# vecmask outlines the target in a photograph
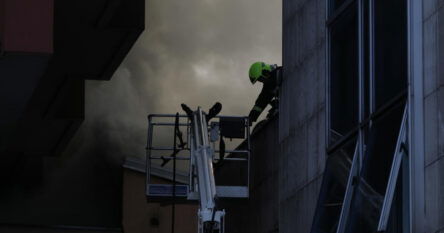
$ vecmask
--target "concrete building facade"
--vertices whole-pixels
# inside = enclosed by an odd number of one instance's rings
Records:
[[[279,146],[281,151],[279,167],[279,232],[310,232],[312,220],[316,206],[317,198],[321,185],[326,156],[325,152],[326,144],[325,128],[326,106],[325,90],[326,86],[325,73],[326,62],[325,53],[326,42],[325,37],[325,0],[289,1],[283,1],[283,58],[284,76],[281,89],[279,121]]]
[[[444,150],[444,71],[444,1],[424,1],[423,6],[423,76],[424,74],[423,82],[424,90],[423,94],[424,114],[424,128],[425,158],[424,167],[425,173],[424,177],[425,195],[425,213],[424,232],[442,232],[444,228],[444,216],[443,212],[444,206],[443,172],[444,160],[443,161]]]
[[[442,69],[444,49],[443,2],[438,0],[388,1],[354,0],[346,1],[334,0],[283,0],[283,56],[284,76],[281,89],[279,121],[279,232],[442,232],[444,223],[443,214],[442,154],[444,129],[443,125],[443,78]],[[402,125],[404,108],[406,119]],[[345,157],[339,164],[337,158]]]

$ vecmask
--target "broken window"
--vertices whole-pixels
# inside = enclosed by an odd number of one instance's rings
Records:
[[[346,232],[353,233],[355,232],[368,233],[376,232],[380,218],[383,203],[390,174],[394,156],[395,149],[400,129],[404,108],[404,104],[400,104],[392,109],[379,118],[374,120],[374,123],[368,131],[368,139],[366,144],[366,148],[364,152],[362,167],[354,188],[355,192],[350,205],[349,217],[347,223]]]
[[[407,221],[404,212],[408,200],[402,191],[408,179],[408,163],[405,162],[407,137],[407,112],[406,108],[407,68],[407,0],[380,1],[372,0],[350,0],[344,1],[328,0],[330,9],[327,22],[328,32],[328,80],[329,86],[328,105],[328,156],[315,216],[313,222],[312,233],[335,232],[340,233],[351,232],[402,232],[403,221]]]
[[[327,165],[324,172],[324,178],[317,207],[317,215],[313,224],[315,232],[334,232],[338,223],[343,203],[351,166],[356,150],[356,138],[353,138],[335,152],[328,157]]]

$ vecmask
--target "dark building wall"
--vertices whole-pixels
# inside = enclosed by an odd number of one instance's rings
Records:
[[[270,122],[266,122],[258,131],[253,134],[252,143],[252,150],[250,180],[250,191],[249,208],[250,212],[249,221],[250,228],[248,232],[261,232],[265,233],[278,232],[279,228],[278,221],[279,223],[278,202],[279,195],[278,178],[278,166],[280,157],[278,141],[278,117],[274,117]]]
[[[145,186],[145,173],[133,171],[129,169],[125,169],[124,174],[123,197],[123,228],[125,233],[171,233],[172,208],[171,205],[162,204],[160,203],[148,202],[144,192]],[[198,203],[191,203],[189,204],[176,204],[175,211],[175,232],[180,233],[193,233],[197,232],[197,219]],[[152,176],[151,178],[154,183],[170,183],[172,182]]]
[[[109,80],[143,30],[144,22],[145,1],[109,1],[105,0],[95,1],[64,1],[44,0],[38,3],[27,0],[0,0],[0,77],[1,75],[0,88],[1,97],[0,104],[0,156],[14,156],[21,154],[36,156],[52,156],[61,154],[84,119],[84,79]]]
[[[53,51],[53,0],[47,0],[37,2],[22,0],[0,0],[0,105],[1,109],[0,114],[0,155],[5,150],[6,146],[12,141],[11,136],[16,130],[20,120],[30,101],[31,100],[41,78],[45,73]]]
[[[444,187],[443,183],[444,171],[444,74],[444,2],[436,0],[425,0],[423,3],[423,25],[424,61],[424,99],[425,145],[425,232],[429,233],[436,232],[441,232],[444,227]]]
[[[22,228],[31,232],[43,232],[53,226],[99,227],[120,229],[122,217],[122,164],[124,156],[108,136],[103,133],[103,122],[96,123],[91,127],[80,127],[85,117],[85,104],[88,109],[94,109],[90,100],[85,103],[85,79],[109,80],[143,30],[145,22],[145,0],[123,1],[118,0],[80,1],[44,0],[39,2],[27,0],[0,0],[0,40],[2,44],[0,54],[0,204],[0,224],[40,227]],[[8,229],[19,231],[21,227]]]
[[[259,123],[253,131],[251,139],[251,145],[250,196],[248,200],[221,200],[221,207],[226,210],[226,232],[235,233],[268,233],[279,232],[278,226],[279,218],[278,206],[279,190],[278,171],[279,157],[278,132],[278,116],[269,121]],[[226,163],[216,171],[216,176],[221,176],[217,183],[225,181],[242,180],[245,175],[245,167],[240,169],[238,165]]]
[[[0,49],[6,51],[27,52],[51,54],[53,50],[53,20],[54,16],[53,11],[54,0],[43,0],[38,2],[26,0],[0,0]]]
[[[54,227],[56,228],[51,228],[32,226],[0,226],[0,232],[9,233],[120,233],[123,231],[119,230],[95,229],[88,228],[84,229],[69,229],[61,227],[60,228]]]
[[[61,225],[79,227],[121,228],[122,212],[122,169],[118,161],[110,159],[111,154],[104,152],[95,152],[82,150],[86,153],[64,159],[47,157],[41,158],[20,158],[24,161],[19,168],[20,172],[13,173],[10,178],[12,182],[8,184],[3,184],[0,196],[0,204],[2,208],[0,212],[0,224],[38,225],[47,227]],[[105,151],[105,147],[97,148],[97,151]]]
[[[279,117],[268,123],[252,137],[251,180],[250,198],[247,202],[233,203],[227,208],[227,232],[260,232],[301,233],[310,232],[321,185],[326,157],[325,120],[326,116],[325,47],[325,0],[283,0],[283,61],[284,73],[280,94]]]
[[[322,175],[326,158],[325,151],[326,146],[325,133],[326,100],[325,95],[325,72],[326,68],[325,49],[325,0],[283,0],[283,60],[284,74],[280,99],[279,134],[280,155],[279,172],[279,232],[284,233],[297,232],[304,233],[310,231],[320,188],[322,181]]]

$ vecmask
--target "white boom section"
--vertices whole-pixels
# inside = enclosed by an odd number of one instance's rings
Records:
[[[197,171],[197,176],[199,196],[200,206],[198,214],[199,218],[199,226],[198,233],[208,233],[216,232],[223,233],[223,220],[225,213],[225,211],[216,210],[216,188],[213,168],[214,150],[209,144],[208,126],[205,112],[204,114],[200,107],[193,114],[193,118],[191,124],[191,150],[192,160]]]

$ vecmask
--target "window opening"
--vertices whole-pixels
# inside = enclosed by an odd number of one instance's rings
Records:
[[[375,101],[376,109],[388,101],[407,88],[407,12],[406,0],[392,0],[390,1],[373,1],[375,13],[374,19],[375,25],[374,31],[375,55]]]
[[[327,102],[328,138],[327,161],[311,233],[336,232],[340,233],[351,232],[401,232],[407,218],[405,212],[407,200],[403,190],[406,190],[409,172],[408,160],[402,160],[409,152],[400,152],[399,148],[406,147],[407,139],[407,100],[407,4],[406,0],[381,1],[369,0],[327,0],[329,4],[327,24],[328,89]],[[337,156],[348,147],[347,156]],[[347,166],[340,158],[347,158]],[[348,177],[346,183],[344,177]]]
[[[356,6],[348,8],[346,13],[331,26],[331,60],[330,69],[331,79],[330,83],[331,87],[330,92],[330,104],[335,107],[331,109],[331,126],[330,137],[333,142],[338,140],[352,130],[358,123],[358,93],[358,40],[357,19]]]
[[[338,224],[347,185],[349,179],[349,175],[353,159],[356,153],[357,147],[356,142],[356,138],[353,138],[327,158],[327,165],[324,173],[324,177],[321,192],[321,194],[318,199],[316,211],[317,214],[314,220],[312,232],[334,232]]]

